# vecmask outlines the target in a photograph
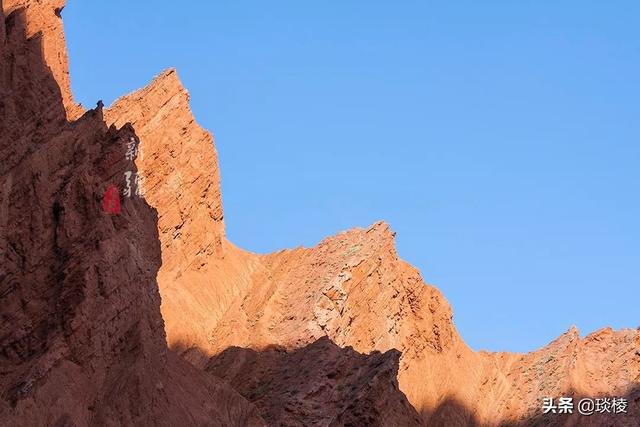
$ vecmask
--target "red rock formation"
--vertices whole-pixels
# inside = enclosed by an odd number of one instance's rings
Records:
[[[0,4],[0,8],[4,8],[4,15],[9,16],[13,11],[20,10],[23,17],[24,31],[27,38],[35,37],[40,39],[43,60],[52,76],[59,86],[63,104],[70,120],[78,118],[82,113],[82,108],[74,102],[70,88],[70,81],[68,67],[68,60],[62,22],[59,18],[66,0],[3,0]],[[52,17],[52,13],[57,19]]]
[[[225,239],[217,160],[211,137],[195,123],[188,107],[188,96],[172,69],[158,76],[151,85],[116,101],[106,114],[108,123],[132,123],[140,136],[144,157],[136,163],[149,182],[147,199],[158,211],[163,263],[158,277],[169,344],[198,366],[206,366],[208,357],[218,355],[231,346],[258,349],[276,345],[291,350],[305,347],[325,336],[340,346],[350,346],[359,352],[401,350],[399,386],[427,422],[444,425],[495,424],[502,422],[538,423],[543,397],[570,394],[626,396],[639,384],[640,360],[636,352],[640,345],[639,331],[604,331],[580,340],[573,331],[569,347],[563,347],[566,336],[539,351],[527,355],[475,353],[464,344],[453,325],[451,308],[438,290],[425,284],[416,270],[398,258],[392,233],[386,224],[378,223],[365,230],[355,229],[330,238],[311,249],[300,248],[261,256],[239,250]],[[617,423],[634,425],[636,418],[617,416]],[[591,343],[598,336],[604,344],[596,349]],[[241,392],[250,393],[243,384]]]
[[[164,72],[147,87],[117,100],[107,111],[98,108],[83,115],[70,94],[58,0],[5,1],[0,23],[0,151],[3,161],[0,170],[0,425],[188,424],[261,425],[254,406],[210,374],[220,377],[256,404],[268,423],[351,425],[573,425],[638,425],[640,366],[640,331],[605,329],[582,339],[574,329],[541,350],[526,354],[472,352],[460,338],[452,322],[451,308],[438,290],[424,283],[418,271],[397,257],[393,232],[383,223],[338,234],[313,248],[299,248],[262,256],[240,250],[225,239],[218,164],[212,137],[195,123],[188,106],[188,95],[172,69]],[[630,414],[589,417],[540,415],[543,396],[628,396]],[[123,187],[123,171],[138,171],[143,178],[144,198],[122,199],[120,216],[104,213],[101,199],[111,184]],[[140,151],[133,165],[124,158],[129,138],[140,138]],[[194,368],[166,351],[163,318],[168,343],[201,370]]]
[[[426,421],[439,425],[496,424],[501,422],[538,423],[543,397],[570,394],[626,396],[637,385],[640,365],[636,350],[640,346],[638,331],[600,332],[607,344],[595,352],[590,345],[593,335],[583,340],[574,337],[572,351],[559,351],[561,340],[540,351],[526,355],[474,353],[461,340],[453,324],[450,307],[438,290],[425,284],[417,271],[397,257],[392,231],[381,222],[365,230],[356,229],[322,241],[316,248],[288,250],[265,256],[243,252],[224,239],[215,151],[208,136],[194,123],[187,105],[188,98],[173,70],[163,73],[149,86],[117,101],[106,114],[110,124],[131,121],[140,134],[144,158],[137,163],[144,175],[152,179],[147,198],[159,212],[161,239],[163,243],[163,265],[158,276],[170,346],[178,349],[197,366],[204,366],[208,356],[215,356],[231,346],[260,349],[275,345],[291,350],[307,346],[325,335],[340,346],[350,346],[359,352],[400,350],[402,354],[399,375],[400,388]],[[619,425],[634,425],[636,418],[617,415]],[[548,355],[560,352],[556,363],[546,362]],[[598,374],[587,370],[587,366],[601,366]],[[182,166],[193,158],[198,167]]]
[[[0,426],[175,425],[264,425],[253,406],[230,388],[167,352],[156,277],[160,262],[156,212],[140,197],[123,198],[120,214],[106,214],[102,208],[102,196],[110,184],[123,188],[123,173],[128,169],[135,172],[135,165],[125,159],[126,142],[136,135],[130,125],[109,129],[103,121],[101,105],[71,122],[67,121],[72,105],[65,71],[58,62],[62,45],[60,21],[53,2],[25,1],[0,11],[0,174]]]
[[[306,426],[346,425],[387,426],[397,425],[402,426],[418,425],[420,421],[417,413],[398,389],[397,377],[398,361],[400,354],[396,349],[383,354],[376,352],[369,355],[361,355],[349,348],[342,349],[325,337],[307,346],[288,352],[280,347],[272,347],[257,351],[235,347],[228,348],[208,362],[206,370],[227,381],[248,399],[257,405],[269,425],[297,425],[301,422]]]
[[[140,138],[141,155],[135,161],[144,178],[147,201],[159,211],[158,225],[162,251],[162,265],[157,279],[162,286],[162,312],[166,325],[168,341],[171,346],[208,347],[207,335],[215,326],[219,317],[235,299],[246,293],[252,271],[257,263],[252,255],[239,250],[225,240],[218,165],[211,135],[196,124],[188,106],[188,94],[179,81],[175,70],[168,70],[160,75],[147,87],[117,100],[105,113],[106,122],[120,126],[131,122]]]

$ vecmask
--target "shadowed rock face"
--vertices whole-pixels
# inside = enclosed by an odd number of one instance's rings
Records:
[[[103,209],[103,196],[110,185],[123,189],[125,170],[137,171],[134,164],[124,158],[128,140],[137,138],[132,126],[106,127],[100,106],[69,122],[74,109],[61,63],[56,62],[63,47],[60,22],[54,2],[5,2],[0,11],[0,241],[0,426],[78,425],[264,425],[254,407],[229,387],[197,370],[168,352],[160,309],[160,299],[156,279],[161,260],[156,213],[142,197],[122,198],[119,214],[107,214]]]
[[[212,137],[195,123],[188,104],[188,95],[173,69],[160,74],[149,86],[119,99],[109,108],[84,112],[71,97],[61,19],[62,0],[5,0],[0,3],[0,395],[0,425],[263,425],[404,425],[481,426],[514,425],[639,425],[640,331],[605,329],[582,339],[574,328],[543,349],[527,354],[471,352],[453,326],[451,308],[438,290],[424,283],[418,271],[398,258],[392,230],[383,222],[341,233],[310,248],[298,248],[262,256],[238,249],[225,238],[218,166]],[[629,399],[629,415],[542,417],[542,397],[624,396]],[[143,176],[144,197],[123,198],[119,216],[103,212],[103,196],[111,184],[122,190],[127,169]],[[140,151],[134,163],[124,157],[129,139],[140,140]],[[183,357],[168,352],[166,342]]]
[[[205,370],[225,380],[249,400],[257,405],[269,425],[303,425],[307,426],[352,425],[374,426],[393,425],[411,426],[420,424],[419,415],[399,390],[396,378],[400,353],[396,350],[391,350],[383,354],[378,352],[362,355],[349,348],[340,348],[325,337],[305,347],[288,352],[282,347],[272,347],[258,351],[236,347],[231,347],[209,361]]]

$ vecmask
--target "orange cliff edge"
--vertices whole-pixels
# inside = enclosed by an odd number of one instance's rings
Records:
[[[72,99],[60,11],[64,1],[5,1],[0,19],[1,93],[0,149],[4,160],[0,172],[0,256],[3,260],[0,276],[0,425],[90,425],[99,424],[150,425],[444,425],[606,425],[637,426],[640,403],[640,331],[603,329],[584,338],[573,328],[541,350],[526,354],[474,352],[462,341],[452,321],[452,309],[437,288],[425,284],[417,270],[397,257],[393,232],[382,222],[329,237],[313,248],[298,248],[260,256],[235,247],[225,236],[218,164],[212,136],[196,123],[190,111],[188,94],[172,69],[159,74],[149,86],[118,99],[108,108],[85,111]],[[621,396],[628,399],[630,414],[541,416],[542,398],[562,396]],[[133,169],[143,177],[144,197],[123,200],[122,215],[108,216],[101,211],[100,198],[109,182],[122,186],[126,144],[133,137],[141,141]]]

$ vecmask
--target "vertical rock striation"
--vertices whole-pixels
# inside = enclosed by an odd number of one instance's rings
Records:
[[[190,111],[188,94],[178,79],[176,71],[171,69],[158,75],[149,86],[118,99],[105,113],[106,121],[119,127],[130,122],[140,139],[140,152],[136,162],[144,181],[146,199],[159,213],[158,228],[162,250],[162,264],[158,276],[162,298],[162,313],[165,320],[168,341],[171,346],[182,348],[207,348],[207,335],[215,326],[217,321],[236,298],[246,292],[251,272],[257,264],[254,256],[237,249],[225,239],[218,163],[212,136],[197,125]]]
[[[20,11],[24,34],[26,38],[36,38],[40,39],[41,54],[43,61],[48,68],[51,75],[58,85],[62,99],[62,104],[67,112],[69,120],[77,119],[83,112],[81,106],[74,102],[70,86],[68,59],[61,16],[62,11],[65,5],[65,0],[3,0],[3,7],[5,16],[9,16],[15,11]]]
[[[124,189],[124,171],[136,172],[136,167],[124,157],[128,141],[136,136],[132,126],[108,127],[104,121],[101,104],[72,121],[76,111],[68,87],[68,75],[59,12],[63,3],[48,1],[4,2],[0,17],[0,187],[0,425],[12,426],[39,425],[197,425],[264,425],[254,407],[233,390],[167,352],[156,277],[161,261],[156,212],[140,197],[122,197],[119,214],[107,214],[103,209],[103,196],[110,185]]]

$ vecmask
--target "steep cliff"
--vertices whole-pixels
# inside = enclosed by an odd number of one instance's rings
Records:
[[[65,5],[65,0],[3,0],[0,5],[4,12],[4,16],[9,16],[15,11],[20,11],[21,31],[26,38],[36,38],[40,40],[42,62],[47,65],[48,71],[59,87],[62,102],[69,120],[77,119],[83,112],[81,106],[74,102],[70,87],[70,81],[68,65],[68,59],[61,17],[61,13]],[[58,100],[55,104],[60,104]]]
[[[165,320],[168,341],[171,346],[207,347],[207,332],[212,330],[220,316],[237,297],[245,293],[249,284],[249,277],[256,264],[253,256],[238,249],[225,240],[219,173],[216,154],[211,135],[198,126],[190,111],[187,92],[179,81],[175,70],[167,70],[155,78],[149,86],[119,99],[105,112],[106,122],[120,126],[131,123],[140,139],[140,149],[136,164],[144,180],[145,194],[149,204],[158,210],[158,223],[162,254],[162,265],[158,274],[162,297],[162,313]]]
[[[437,289],[424,283],[418,271],[398,258],[390,226],[380,222],[366,229],[354,229],[325,240],[315,247],[285,250],[269,255],[257,255],[240,250],[225,239],[217,159],[212,137],[195,123],[188,107],[188,95],[171,69],[158,76],[149,86],[117,100],[106,112],[107,122],[121,125],[130,121],[140,137],[143,156],[135,161],[147,181],[147,200],[158,210],[163,263],[158,278],[169,345],[198,367],[217,366],[210,370],[229,380],[244,396],[252,396],[257,390],[268,394],[258,402],[264,416],[272,417],[280,400],[276,398],[284,386],[263,389],[264,382],[281,381],[276,373],[257,382],[254,390],[237,376],[230,379],[227,370],[237,363],[227,352],[230,347],[258,353],[275,346],[288,353],[307,348],[325,336],[340,347],[350,347],[360,353],[400,351],[398,386],[421,415],[421,422],[436,425],[512,424],[533,425],[545,422],[590,424],[610,420],[618,425],[637,425],[638,402],[630,402],[630,413],[576,418],[564,416],[544,420],[540,418],[543,397],[576,396],[611,396],[635,398],[640,374],[640,334],[637,330],[601,331],[582,339],[573,330],[543,349],[529,354],[475,353],[466,346],[453,325],[451,308]],[[288,367],[292,358],[284,357],[279,361]]]
[[[225,241],[216,158],[210,135],[196,126],[188,108],[188,97],[173,71],[164,72],[143,92],[122,98],[106,113],[100,102],[95,110],[84,111],[71,97],[60,14],[62,1],[5,2],[0,9],[0,150],[3,160],[0,170],[0,398],[0,425],[41,425],[265,425],[254,405],[212,374],[196,369],[167,349],[157,281],[174,286],[164,286],[162,313],[166,315],[169,338],[190,336],[188,347],[194,347],[239,294],[243,296],[258,258],[237,249]],[[335,410],[336,419],[366,417],[385,408],[408,417],[418,417],[396,384],[397,358],[386,357],[385,370],[372,370],[370,358],[353,358],[353,369],[368,368],[381,387],[360,385],[369,391],[346,412]],[[139,145],[140,138],[156,145]],[[162,206],[159,216],[153,206]]]
[[[425,284],[417,271],[399,259],[395,249],[394,235],[385,223],[377,223],[366,229],[355,229],[327,239],[312,249],[299,248],[262,256],[241,251],[225,240],[217,162],[211,138],[196,125],[188,110],[188,97],[172,69],[160,75],[150,86],[118,100],[106,114],[114,124],[129,121],[139,130],[144,157],[136,162],[150,182],[147,199],[159,210],[163,260],[159,281],[170,344],[197,366],[206,366],[208,357],[222,354],[231,347],[259,350],[276,345],[291,351],[306,347],[326,335],[338,346],[350,346],[359,352],[400,350],[399,386],[426,421],[443,425],[505,422],[538,423],[543,397],[564,395],[623,396],[632,393],[640,375],[639,338],[638,331],[602,331],[581,340],[575,331],[539,351],[527,355],[474,353],[464,344],[453,325],[451,309],[438,290]],[[621,425],[635,423],[634,415],[614,418]],[[217,359],[216,372],[225,372],[223,364],[232,360],[228,357]],[[268,403],[268,398],[260,406],[269,414]],[[251,394],[243,382],[240,392]],[[597,418],[581,419],[583,423]]]
[[[232,389],[167,352],[156,277],[161,258],[156,212],[143,198],[122,196],[127,172],[136,173],[135,165],[125,156],[129,141],[137,139],[132,126],[106,127],[100,106],[81,115],[77,120],[67,121],[80,111],[70,97],[59,13],[61,2],[35,1],[5,2],[0,11],[0,275],[0,426],[134,425],[264,425],[254,407]]]
[[[314,246],[258,255],[237,248],[225,238],[219,170],[212,136],[196,124],[188,105],[189,98],[174,69],[163,72],[148,86],[119,99],[112,106],[84,112],[71,96],[61,20],[62,0],[3,0],[0,23],[0,261],[0,425],[264,425],[447,425],[638,425],[640,405],[640,331],[603,329],[582,339],[573,329],[541,350],[527,354],[472,352],[456,332],[449,304],[437,289],[424,283],[418,271],[398,258],[391,227],[383,222],[341,233]],[[541,415],[543,397],[628,397],[629,414],[575,415]],[[133,195],[124,195],[133,182]]]

